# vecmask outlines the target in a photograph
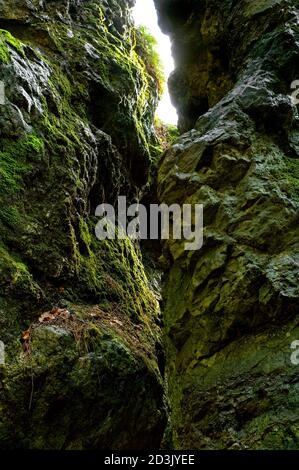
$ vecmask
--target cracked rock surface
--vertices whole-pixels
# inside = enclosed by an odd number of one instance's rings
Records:
[[[118,0],[91,1],[87,0],[6,0],[0,2],[0,80],[5,84],[5,104],[0,104],[0,340],[5,343],[5,364],[0,366],[0,449],[132,449],[159,448],[167,419],[164,387],[159,305],[137,245],[129,239],[98,242],[95,236],[95,207],[104,202],[114,204],[119,195],[127,195],[128,202],[135,200],[148,180],[152,148],[157,145],[152,123],[158,96],[157,85],[145,65],[142,45],[138,45],[129,9],[134,2]]]
[[[168,267],[164,296],[165,333],[167,337],[167,371],[169,383],[175,446],[186,449],[299,449],[299,389],[298,368],[291,363],[291,343],[299,338],[299,121],[298,110],[291,100],[291,83],[299,77],[299,1],[269,0],[203,1],[156,0],[161,26],[172,38],[176,69],[170,79],[170,88],[179,113],[181,137],[165,154],[160,165],[158,177],[159,198],[162,203],[204,204],[204,246],[200,251],[186,252],[179,241],[168,241],[164,247],[164,262]]]

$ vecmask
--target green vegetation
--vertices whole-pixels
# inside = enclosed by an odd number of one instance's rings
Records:
[[[287,158],[285,161],[286,165],[286,169],[285,174],[291,186],[297,194],[299,197],[299,160],[297,159]]]
[[[15,37],[11,35],[8,31],[0,29],[0,64],[1,62],[6,64],[10,62],[10,55],[9,51],[8,46],[10,46],[14,48],[22,55],[23,55],[23,51],[22,44]]]
[[[163,151],[167,150],[177,139],[179,136],[179,131],[177,127],[173,125],[164,123],[160,119],[156,117],[155,120],[155,127],[156,133],[160,142],[161,147]]]
[[[42,139],[33,134],[31,134],[17,140],[13,141],[7,139],[2,141],[2,148],[0,152],[0,194],[3,196],[12,195],[21,185],[21,181],[24,174],[30,170],[29,158],[34,161],[44,152],[44,144]]]
[[[13,198],[21,189],[24,185],[24,176],[29,175],[32,168],[32,164],[37,162],[43,154],[44,150],[44,144],[42,139],[33,134],[31,134],[14,141],[7,139],[2,141],[2,147],[0,151],[0,196],[2,203],[0,209],[0,228],[2,223],[8,224],[14,227],[19,218],[17,208],[12,205]]]
[[[122,150],[124,158],[143,158],[144,172],[149,168],[151,160],[157,158],[162,150],[155,138],[152,123],[157,96],[157,83],[153,76],[162,83],[158,57],[154,49],[154,40],[144,31],[135,38],[135,30],[131,30],[127,41],[124,41],[109,28],[100,6],[95,4],[89,9],[91,29],[75,30],[72,39],[68,35],[68,27],[59,22],[48,24],[49,37],[59,54],[64,54],[68,50],[69,68],[61,67],[51,49],[38,54],[38,58],[50,71],[48,97],[42,96],[43,114],[35,124],[35,134],[20,138],[16,142],[2,141],[0,194],[3,202],[0,212],[1,235],[5,243],[9,240],[17,246],[21,252],[30,253],[31,261],[39,272],[46,272],[46,276],[55,276],[63,269],[64,298],[71,300],[99,302],[104,308],[112,304],[135,321],[150,324],[150,318],[156,315],[158,310],[156,301],[148,286],[138,251],[130,241],[98,243],[94,234],[95,220],[91,219],[86,211],[75,217],[69,213],[74,198],[84,197],[88,180],[82,170],[86,157],[93,154],[93,145],[82,133],[83,128],[88,129],[90,119],[110,135]],[[77,64],[84,64],[84,70],[93,70],[101,96],[98,105],[91,108],[89,102],[96,101],[86,75],[76,72]],[[109,169],[116,189],[120,185],[125,171],[120,168],[121,162],[111,160]],[[33,171],[44,184],[30,192],[27,179]],[[15,38],[3,32],[3,36],[13,44]],[[32,233],[37,235],[36,242],[32,245]]]
[[[25,47],[7,32],[0,32],[0,59],[1,73],[10,70],[10,47],[22,56],[22,69],[15,70],[15,81],[11,84],[10,99],[18,108],[28,126],[17,134],[7,118],[8,137],[0,139],[0,320],[1,338],[6,344],[6,365],[0,371],[0,444],[5,447],[12,445],[39,448],[92,448],[107,443],[107,447],[128,447],[127,435],[140,435],[143,445],[146,431],[152,443],[152,428],[160,441],[164,426],[164,392],[156,354],[161,342],[161,332],[158,324],[159,306],[146,275],[139,247],[129,239],[99,242],[93,233],[98,220],[93,216],[95,206],[105,200],[114,201],[119,193],[134,197],[147,182],[154,150],[159,152],[153,121],[161,78],[153,66],[152,45],[143,42],[143,55],[139,54],[140,47],[134,29],[129,21],[122,36],[119,16],[112,13],[113,26],[107,9],[96,2],[84,2],[84,26],[73,23],[71,35],[69,23],[43,17],[37,26],[32,24],[17,33],[31,47]],[[43,324],[39,320],[41,314],[61,307],[69,309],[72,317]],[[129,433],[126,427],[122,443],[119,437],[127,410],[137,418]],[[14,85],[24,89],[34,104],[29,114],[25,103],[14,92]],[[22,333],[30,329],[30,344],[21,343]],[[126,17],[128,9],[123,1],[118,5]],[[61,413],[55,415],[63,400],[68,397]],[[30,423],[24,435],[23,422]],[[93,407],[99,415],[94,419]]]
[[[156,39],[152,36],[149,30],[144,26],[139,26],[136,30],[136,49],[138,53],[143,60],[145,64],[148,74],[153,77],[158,87],[159,93],[161,97],[164,89],[165,83],[165,76],[163,68],[160,57],[157,51],[157,43]]]

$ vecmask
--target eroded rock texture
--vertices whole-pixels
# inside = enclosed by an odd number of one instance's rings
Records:
[[[166,417],[163,382],[159,367],[163,365],[157,298],[150,288],[138,248],[128,240],[101,243],[96,241],[94,210],[102,202],[114,203],[120,194],[133,201],[147,181],[152,149],[156,146],[152,125],[157,99],[157,83],[142,58],[142,46],[138,46],[129,11],[134,2],[119,0],[54,0],[0,0],[0,79],[5,85],[6,103],[0,105],[0,340],[5,343],[6,363],[0,370],[0,448],[76,449],[136,449],[158,447],[162,438]]]
[[[204,248],[197,252],[185,252],[181,243],[169,242],[163,249],[169,268],[165,291],[165,318],[168,347],[167,367],[176,447],[215,449],[299,449],[299,369],[290,362],[291,342],[299,338],[298,310],[299,290],[299,159],[299,123],[298,110],[289,97],[291,82],[299,78],[299,2],[294,0],[207,0],[156,0],[162,27],[172,38],[177,68],[170,80],[170,87],[180,115],[180,128],[184,133],[173,147],[165,154],[159,170],[159,198],[166,203],[204,203]]]

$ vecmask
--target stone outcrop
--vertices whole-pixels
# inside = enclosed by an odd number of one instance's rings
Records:
[[[183,449],[299,449],[298,366],[291,363],[291,343],[299,338],[298,306],[299,256],[299,122],[298,109],[290,98],[292,81],[299,79],[299,0],[155,0],[162,28],[172,39],[176,68],[168,84],[179,115],[180,138],[163,154],[158,170],[154,165],[160,150],[152,123],[161,85],[141,31],[136,32],[129,12],[135,0],[0,0],[0,80],[5,86],[5,103],[0,105],[0,341],[5,344],[5,365],[0,364],[0,449],[157,449],[162,446]],[[162,265],[165,270],[162,322],[154,261],[161,254],[156,244],[148,244],[146,257],[132,240],[98,241],[95,236],[95,208],[104,201],[115,205],[119,195],[126,195],[129,203],[141,199],[147,204],[157,201],[153,180],[157,171],[158,200],[167,204],[204,204],[204,245],[201,250],[186,252],[183,241],[169,240],[163,244]]]
[[[171,241],[164,245],[164,262],[168,270],[164,296],[165,333],[167,338],[167,367],[175,447],[190,449],[299,449],[298,387],[299,383],[298,367],[291,364],[291,343],[299,338],[298,310],[299,290],[299,121],[298,110],[290,98],[292,81],[299,78],[299,38],[298,1],[292,0],[199,0],[156,0],[161,26],[172,38],[176,69],[170,80],[171,92],[179,113],[182,136],[164,155],[159,169],[158,188],[160,201],[169,204],[204,203],[204,247],[198,252],[185,252],[182,243]]]
[[[119,195],[126,195],[129,202],[138,198],[148,180],[151,159],[157,143],[152,124],[158,97],[157,84],[143,57],[142,46],[138,44],[129,11],[133,1],[113,0],[44,0],[0,0],[0,79],[5,85],[5,104],[0,105],[0,338],[5,344],[6,364],[0,367],[0,448],[76,449],[136,449],[160,447],[166,421],[159,308],[156,293],[151,289],[139,248],[129,240],[98,242],[93,232],[98,219],[94,217],[96,205],[106,202],[114,204]]]

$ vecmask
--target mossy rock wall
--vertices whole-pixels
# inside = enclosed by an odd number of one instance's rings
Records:
[[[299,77],[299,56],[298,1],[184,1],[156,0],[162,27],[172,38],[177,67],[170,81],[180,118],[181,137],[165,154],[159,167],[158,188],[161,203],[204,204],[204,246],[200,251],[186,252],[182,243],[171,241],[164,245],[164,263],[168,270],[164,296],[165,333],[167,338],[167,366],[175,447],[186,449],[299,449],[298,367],[291,363],[291,342],[298,340],[299,286],[299,196],[298,189],[299,147],[299,122],[298,109],[291,100],[291,83]]]
[[[99,242],[95,236],[95,207],[104,202],[115,203],[119,195],[126,195],[129,202],[138,199],[147,181],[157,141],[153,128],[153,119],[158,97],[157,85],[137,51],[136,37],[129,10],[133,2],[113,1],[11,1],[0,2],[0,79],[5,85],[5,104],[0,106],[0,337],[6,347],[6,364],[0,368],[0,447],[52,449],[143,448],[160,445],[166,420],[163,378],[158,366],[158,356],[162,354],[158,300],[149,283],[138,246],[130,240]],[[45,321],[38,321],[42,312],[57,312]]]

